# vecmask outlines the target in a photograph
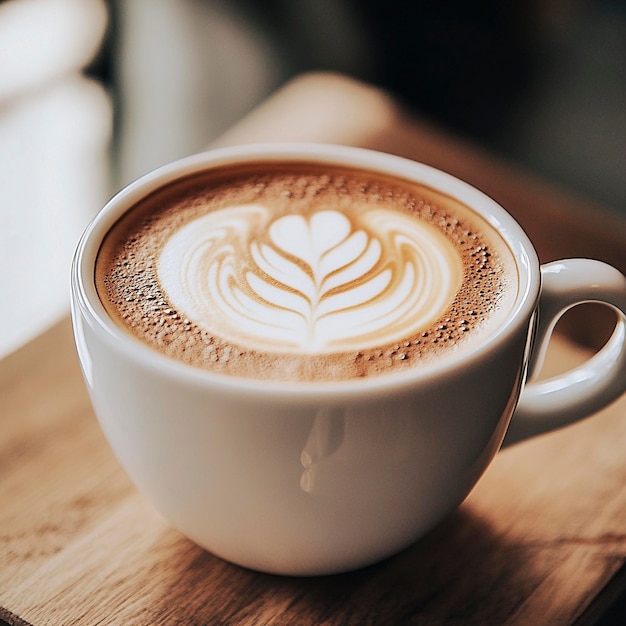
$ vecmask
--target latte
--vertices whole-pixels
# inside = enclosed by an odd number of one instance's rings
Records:
[[[225,167],[186,177],[147,196],[118,221],[107,234],[96,260],[97,291],[108,313],[133,335],[169,357],[223,374],[264,379],[308,381],[359,378],[414,367],[480,341],[491,332],[517,295],[517,271],[511,252],[495,230],[463,204],[432,189],[406,180],[354,169],[315,164],[274,162]]]

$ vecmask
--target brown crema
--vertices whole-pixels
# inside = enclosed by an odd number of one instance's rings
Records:
[[[482,342],[498,327],[517,293],[517,270],[513,256],[503,240],[487,222],[459,201],[428,187],[410,181],[368,171],[312,163],[260,162],[219,168],[186,177],[157,190],[139,202],[113,225],[103,242],[96,261],[96,289],[105,308],[118,325],[165,356],[216,373],[241,377],[285,381],[332,381],[377,376],[416,367],[425,367],[434,359]],[[460,286],[440,315],[424,327],[379,346],[345,351],[321,353],[261,350],[242,341],[234,342],[214,328],[209,329],[185,312],[177,309],[160,281],[157,269],[161,252],[172,235],[197,218],[228,207],[255,204],[270,208],[274,216],[308,215],[320,210],[341,210],[341,206],[378,207],[413,216],[438,230],[457,250],[463,273]]]

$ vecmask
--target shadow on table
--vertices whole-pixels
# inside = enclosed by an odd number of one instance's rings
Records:
[[[378,564],[349,573],[325,577],[293,578],[262,574],[238,568],[237,575],[233,575],[233,567],[200,549],[178,551],[187,563],[172,567],[180,573],[171,590],[161,589],[162,605],[153,607],[154,615],[161,618],[173,609],[167,600],[176,594],[175,587],[194,591],[186,606],[177,606],[176,619],[186,623],[201,623],[204,618],[216,623],[264,623],[264,615],[274,623],[313,623],[317,624],[352,623],[408,623],[425,619],[430,623],[453,622],[467,624],[503,623],[529,594],[528,586],[536,584],[537,577],[521,546],[505,545],[486,523],[466,506],[459,509],[427,536],[399,554]],[[203,602],[202,594],[211,589],[211,598]]]

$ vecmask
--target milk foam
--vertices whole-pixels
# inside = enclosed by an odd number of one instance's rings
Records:
[[[277,216],[264,204],[246,204],[219,209],[191,221],[169,236],[156,263],[159,280],[173,306],[197,325],[237,343],[266,351],[314,353],[359,349],[401,339],[431,324],[445,312],[459,290],[463,277],[463,265],[457,249],[443,234],[431,225],[408,214],[377,207],[365,207],[355,215],[349,216],[331,207],[319,209],[307,215],[295,214]]]
[[[282,162],[224,168],[184,178],[145,197],[110,228],[97,255],[95,281],[102,304],[120,327],[165,356],[195,367],[224,375],[275,381],[335,381],[383,375],[425,365],[446,355],[479,346],[505,320],[517,293],[517,267],[511,251],[495,229],[458,200],[419,184],[366,171]]]

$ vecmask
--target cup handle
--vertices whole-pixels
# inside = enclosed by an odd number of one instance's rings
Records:
[[[626,391],[626,277],[613,267],[602,262],[588,259],[567,259],[541,266],[542,284],[536,323],[528,367],[528,381],[523,390],[505,439],[506,445],[573,423],[598,411],[615,400]],[[587,302],[598,302],[614,309],[617,315],[616,326],[609,340],[596,354],[579,366],[550,379],[534,381],[540,370],[551,335],[558,320],[569,308]]]

